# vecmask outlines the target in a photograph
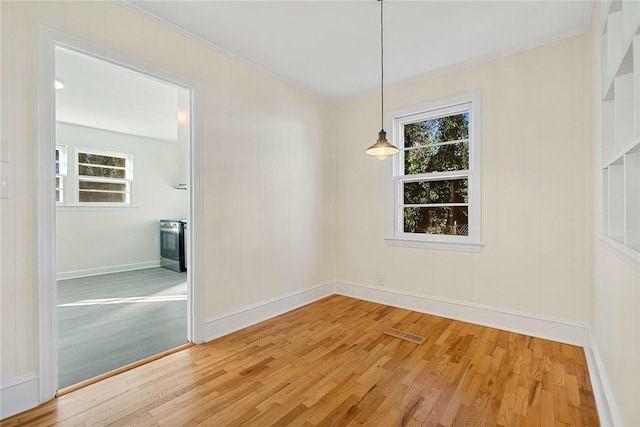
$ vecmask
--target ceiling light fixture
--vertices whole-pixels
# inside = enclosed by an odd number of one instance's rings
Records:
[[[383,13],[383,0],[380,0],[380,29],[381,73],[381,129],[378,135],[378,140],[366,150],[366,154],[378,156],[376,157],[381,160],[386,159],[388,155],[392,155],[398,153],[398,148],[388,142],[386,138],[386,133],[383,126],[384,122],[384,36]]]
[[[60,89],[64,88],[64,85],[62,81],[56,79],[54,83],[55,90],[56,89]]]

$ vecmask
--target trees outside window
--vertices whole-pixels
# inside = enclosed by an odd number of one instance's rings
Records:
[[[69,145],[58,144],[56,148],[56,200],[58,205],[71,206],[131,206],[131,191],[133,175],[132,155],[127,153],[117,153],[77,147],[73,144]]]
[[[450,249],[457,244],[461,250],[475,250],[480,248],[480,171],[479,92],[395,112],[393,118],[394,142],[401,150],[394,160],[393,227],[386,240],[391,244],[401,244],[408,241],[412,247],[421,242],[430,243],[425,247],[436,247],[438,243],[447,243],[442,247]]]
[[[130,182],[128,170],[128,157],[125,155],[110,155],[94,153],[87,151],[79,151],[77,160],[78,168],[78,201],[81,203],[111,203],[126,204],[130,203]]]

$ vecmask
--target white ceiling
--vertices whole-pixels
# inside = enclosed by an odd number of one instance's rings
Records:
[[[56,79],[64,83],[64,88],[56,91],[56,120],[58,121],[170,141],[177,141],[177,110],[178,92],[177,88],[126,68],[57,46],[55,57]]]
[[[379,20],[379,2],[374,0],[344,1],[123,1],[118,2],[195,38],[213,48],[237,59],[248,62],[321,98],[333,101],[380,89]],[[385,0],[385,81],[387,85],[518,51],[584,31],[590,15],[589,1],[419,1]],[[62,48],[56,48],[56,78],[64,82],[66,88],[56,91],[56,114],[59,121],[171,141],[177,138],[177,88],[125,68]]]
[[[212,47],[257,66],[324,99],[340,100],[376,89],[380,85],[379,28],[379,2],[374,0],[346,1],[158,1],[120,0],[120,3],[186,33]],[[573,0],[563,1],[544,0],[540,1],[412,1],[388,0],[384,2],[385,18],[385,81],[389,84],[511,53],[559,39],[584,31],[590,15],[590,1]]]

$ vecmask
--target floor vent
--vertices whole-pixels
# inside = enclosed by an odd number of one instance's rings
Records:
[[[424,337],[413,334],[395,329],[391,328],[384,332],[387,335],[411,342],[417,344],[421,344],[425,341]]]

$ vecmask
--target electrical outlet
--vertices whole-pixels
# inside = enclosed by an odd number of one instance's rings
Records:
[[[380,286],[384,286],[384,276],[382,275],[378,275],[377,278],[377,285]]]

